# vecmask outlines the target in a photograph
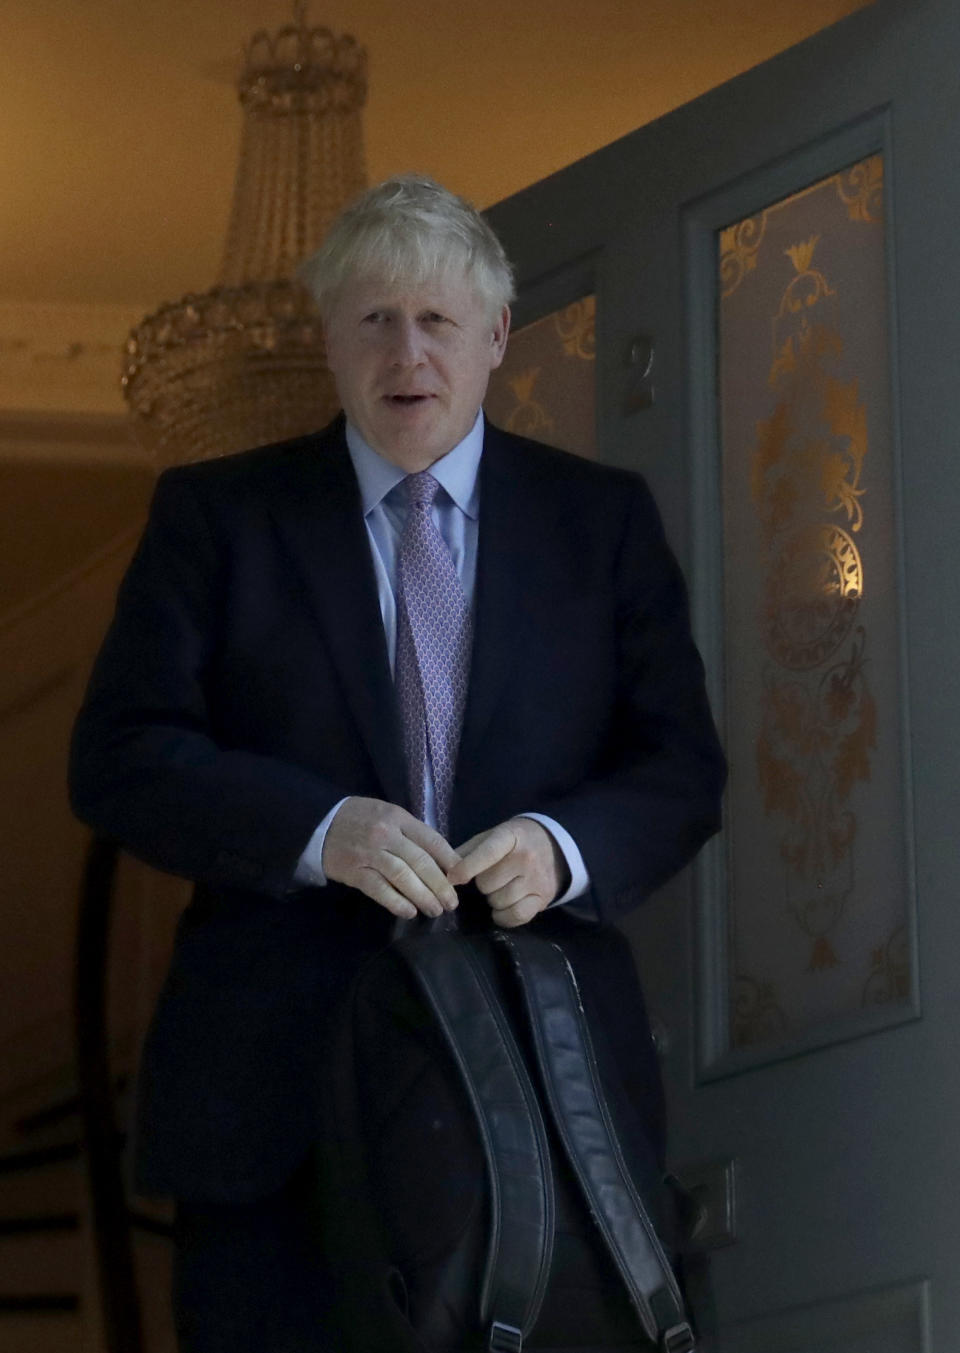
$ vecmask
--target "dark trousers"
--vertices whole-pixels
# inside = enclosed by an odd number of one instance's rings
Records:
[[[313,1191],[302,1171],[279,1194],[248,1204],[181,1204],[178,1208],[174,1238],[173,1311],[180,1353],[335,1353],[335,1342],[329,1334],[328,1289],[311,1206]]]

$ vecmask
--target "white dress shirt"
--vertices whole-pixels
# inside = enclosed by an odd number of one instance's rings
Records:
[[[397,550],[408,507],[397,487],[407,476],[407,472],[383,458],[365,442],[356,429],[348,423],[346,430],[347,445],[359,485],[391,669],[394,665],[396,648],[396,604]],[[432,516],[449,550],[469,606],[473,606],[476,572],[479,506],[479,466],[482,453],[484,426],[480,411],[463,441],[428,468],[441,487],[433,503]],[[553,819],[537,812],[520,813],[541,823],[555,840],[569,869],[570,885],[554,906],[581,897],[590,884],[581,852],[567,830]],[[322,850],[328,828],[345,799],[337,802],[317,827],[299,860],[295,875],[296,883],[323,887],[327,881],[321,865]],[[426,772],[424,821],[436,827],[432,781],[428,764]]]

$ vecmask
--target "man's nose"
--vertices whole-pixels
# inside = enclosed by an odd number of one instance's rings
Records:
[[[391,355],[393,360],[397,365],[408,366],[415,366],[423,359],[423,341],[424,337],[416,320],[400,317],[393,327],[392,339],[393,339]]]

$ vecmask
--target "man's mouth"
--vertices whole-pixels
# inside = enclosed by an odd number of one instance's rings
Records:
[[[387,402],[400,406],[412,406],[424,402],[433,397],[428,394],[418,393],[409,394],[399,393],[386,396]]]

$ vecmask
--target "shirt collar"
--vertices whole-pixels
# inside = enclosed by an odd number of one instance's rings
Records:
[[[479,498],[478,474],[484,439],[484,423],[482,411],[478,411],[475,421],[467,435],[449,452],[429,467],[429,471],[465,515],[474,519],[478,516]],[[355,427],[348,422],[346,426],[346,441],[360,489],[364,515],[368,515],[407,474],[404,470],[388,461],[367,444]]]

